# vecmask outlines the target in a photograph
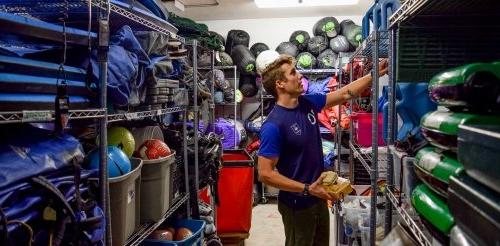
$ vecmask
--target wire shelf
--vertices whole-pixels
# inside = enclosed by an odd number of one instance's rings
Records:
[[[410,230],[413,234],[421,246],[432,246],[431,242],[423,232],[417,224],[409,214],[404,208],[404,207],[398,205],[398,201],[396,197],[393,192],[389,189],[386,189],[386,195],[389,200],[390,200],[392,204],[396,209],[401,218],[403,219],[408,226]]]
[[[0,112],[0,124],[18,123],[33,122],[49,122],[54,120],[55,114],[54,110],[24,110],[26,111],[6,112]],[[106,109],[88,109],[84,110],[69,110],[69,120],[82,119],[86,119],[103,118],[105,115]]]
[[[189,198],[189,192],[183,196],[179,196],[177,199],[172,202],[173,206],[171,206],[168,210],[162,217],[158,222],[152,223],[143,224],[132,236],[130,236],[125,245],[130,246],[136,246],[141,244],[145,238],[146,238],[155,230],[166,220],[172,216],[174,212],[182,206]]]
[[[214,69],[224,70],[228,70],[235,69],[238,67],[236,66],[214,66]],[[200,67],[197,69],[202,70],[210,70],[213,68],[209,67]]]
[[[427,17],[431,18],[442,17],[457,17],[465,20],[472,19],[472,15],[480,19],[487,15],[499,15],[500,2],[496,0],[470,0],[466,1],[446,0],[435,1],[427,0],[406,0],[401,6],[389,19],[389,25],[392,26],[396,24],[403,24],[417,17]]]
[[[351,149],[353,152],[353,156],[359,160],[369,174],[371,175],[373,170],[368,162],[372,162],[372,158],[371,154],[365,153],[361,153],[359,145],[355,144],[357,143],[349,142],[349,145]]]
[[[147,111],[131,112],[115,114],[112,114],[108,115],[108,122],[112,122],[128,120],[138,120],[150,117],[159,116],[172,113],[185,111],[186,107],[182,106],[178,107],[175,107],[163,109]]]
[[[185,39],[181,36],[177,35],[178,29],[172,25],[172,24],[141,10],[141,9],[128,5],[118,1],[111,1],[110,6],[111,15],[110,16],[110,25],[112,29],[118,29],[124,25],[128,25],[135,31],[145,30],[150,31],[156,31],[170,36],[171,38],[176,39],[184,43],[185,43]],[[93,6],[100,7],[100,0],[90,0]],[[130,8],[133,10],[135,11],[131,11]]]
[[[338,72],[340,70],[336,69],[298,69],[300,70],[296,70],[302,74],[307,74],[305,75],[314,74],[334,74]]]
[[[373,52],[375,51],[375,42],[376,36],[378,33],[379,53],[379,58],[388,58],[389,42],[389,33],[386,31],[380,31],[376,32],[372,32],[363,42],[356,50],[350,58],[350,63],[357,59],[363,58],[372,59]]]

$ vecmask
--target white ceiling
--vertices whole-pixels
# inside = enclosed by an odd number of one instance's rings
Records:
[[[187,7],[184,12],[179,10],[174,6],[174,2],[168,2],[164,3],[167,7],[168,11],[173,12],[178,15],[192,19],[196,21],[217,20],[248,19],[273,18],[289,18],[298,17],[321,16],[363,16],[372,3],[372,0],[359,0],[358,5],[341,6],[325,7],[327,6],[315,7],[291,8],[265,9],[257,8],[253,0],[218,0],[219,4],[218,6],[206,7]]]

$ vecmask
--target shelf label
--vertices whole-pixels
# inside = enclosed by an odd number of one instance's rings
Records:
[[[135,113],[125,113],[125,118],[128,120],[135,119],[139,119],[138,113],[134,112]]]
[[[23,115],[22,122],[42,121],[50,121],[52,118],[52,113],[49,111],[22,111]]]

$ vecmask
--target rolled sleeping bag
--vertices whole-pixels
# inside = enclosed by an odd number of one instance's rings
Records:
[[[342,35],[339,35],[332,39],[331,39],[329,44],[331,49],[335,52],[337,53],[342,52],[348,52],[350,49],[350,44],[346,37]]]
[[[311,69],[316,68],[317,60],[315,56],[308,52],[303,52],[296,56],[297,66],[296,64],[297,68],[304,69]]]
[[[338,20],[334,17],[325,17],[317,21],[313,27],[313,34],[316,36],[322,36],[330,38],[332,38],[336,36],[340,33],[340,26]]]
[[[280,57],[280,55],[277,51],[271,50],[267,50],[260,53],[256,60],[256,68],[258,73],[261,74],[265,69],[265,68]]]
[[[309,52],[315,56],[317,56],[323,51],[328,48],[328,41],[325,37],[321,36],[315,36],[311,38],[308,43],[308,52]]]
[[[338,55],[330,49],[326,49],[317,57],[318,63],[318,68],[326,69],[335,68],[335,67],[337,60]]]
[[[242,30],[230,30],[227,35],[225,50],[228,54],[232,54],[232,48],[238,45],[243,45],[248,48],[249,47],[249,43],[250,37],[248,33]]]
[[[296,57],[299,51],[296,45],[290,42],[281,42],[276,49],[277,52],[281,55],[281,54],[285,54],[289,55],[293,57]]]
[[[310,36],[308,32],[301,30],[297,30],[299,31],[294,31],[291,35],[288,41],[296,45],[299,51],[299,52],[304,51],[308,50],[307,49],[308,42],[310,38]]]
[[[256,43],[251,46],[250,50],[255,57],[259,57],[257,56],[262,52],[266,50],[269,50],[269,48],[266,44],[262,43]]]
[[[247,47],[243,45],[238,45],[234,47],[232,51],[231,56],[234,62],[237,66],[239,71],[242,73],[247,74],[251,74],[255,72],[255,63],[256,59]]]
[[[243,73],[240,77],[239,84],[239,89],[244,97],[252,97],[256,95],[258,91],[258,89],[256,83],[256,76],[254,75],[243,75]]]
[[[341,28],[341,35],[345,36],[351,45],[356,49],[360,44],[363,40],[362,35],[362,31],[361,26],[356,25],[352,20],[345,20],[340,23]]]
[[[221,49],[220,50],[224,51],[225,49],[225,39],[222,35],[218,33],[213,31],[209,31],[209,34],[213,36],[217,37],[217,38],[219,41],[221,45]]]
[[[218,60],[216,55],[215,64],[217,66],[233,66],[234,64],[233,60],[229,54],[225,52],[219,52],[218,54],[219,60]]]

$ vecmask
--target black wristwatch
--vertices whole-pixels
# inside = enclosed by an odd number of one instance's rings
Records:
[[[302,193],[303,196],[309,196],[309,184],[305,184],[304,189]]]

